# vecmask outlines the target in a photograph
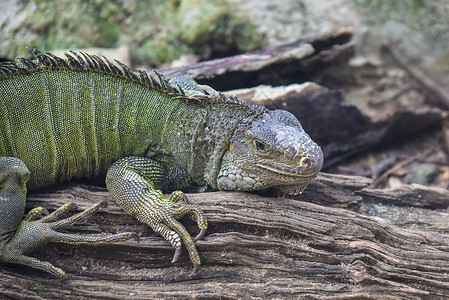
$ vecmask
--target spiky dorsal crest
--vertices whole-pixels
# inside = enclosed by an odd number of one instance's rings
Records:
[[[177,84],[173,84],[161,73],[153,69],[154,75],[150,75],[140,68],[136,72],[132,71],[129,67],[117,60],[113,63],[104,56],[101,57],[83,52],[76,52],[71,50],[65,53],[66,59],[60,58],[49,52],[44,53],[34,48],[28,48],[36,57],[37,61],[24,58],[17,58],[18,62],[4,62],[0,63],[0,79],[19,74],[30,73],[44,67],[44,68],[65,69],[99,72],[120,77],[162,92],[170,94],[174,99],[201,104],[222,107],[228,106],[243,111],[249,115],[261,115],[265,113],[266,109],[257,105],[249,105],[234,96],[228,96],[208,86],[200,86],[204,93],[199,92],[192,95],[187,95],[185,90]]]
[[[258,105],[248,104],[242,101],[233,95],[226,95],[219,91],[214,90],[212,87],[205,85],[199,85],[199,87],[202,91],[188,97],[200,102],[204,102],[217,107],[233,107],[239,110],[244,112],[248,115],[261,115],[267,112],[266,108]]]

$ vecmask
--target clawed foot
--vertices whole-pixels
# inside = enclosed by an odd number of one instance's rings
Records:
[[[179,258],[182,251],[181,248],[182,250],[181,246],[177,247],[176,246],[174,256],[171,262],[173,263],[177,262]],[[207,230],[205,229],[201,229],[199,233],[193,240],[194,242],[201,239],[202,238],[206,235]],[[195,269],[197,267],[198,265],[195,265]],[[199,267],[197,268],[198,269]]]
[[[95,245],[106,244],[132,239],[139,241],[138,234],[129,232],[106,236],[91,236],[62,233],[58,231],[75,223],[86,220],[102,207],[107,206],[107,201],[102,201],[77,214],[64,219],[60,219],[68,212],[74,210],[77,206],[72,203],[66,204],[60,207],[52,213],[42,217],[46,211],[43,207],[33,208],[19,225],[14,235],[9,241],[5,240],[1,241],[0,260],[10,263],[14,263],[26,265],[35,268],[43,270],[61,279],[66,279],[67,275],[62,269],[58,268],[47,262],[41,261],[26,255],[35,249],[49,242],[70,244],[74,245],[87,244]]]
[[[200,264],[195,264],[192,272],[190,275],[191,276],[195,275],[199,272],[200,268]]]
[[[198,251],[195,246],[194,242],[204,237],[207,230],[207,221],[202,211],[198,206],[185,202],[185,197],[182,191],[174,191],[169,198],[165,198],[160,191],[154,191],[154,193],[148,193],[144,195],[145,199],[143,206],[135,216],[140,221],[146,223],[152,227],[152,229],[162,235],[176,249],[172,261],[174,263],[179,259],[181,252],[181,247],[183,242],[187,249],[190,259],[194,265],[194,271],[197,272],[201,263]],[[200,230],[199,234],[193,239],[186,229],[178,220],[185,215],[187,215],[197,223]]]
[[[166,199],[161,190],[154,186],[162,187],[168,174],[167,165],[161,162],[145,157],[126,157],[117,161],[110,167],[106,176],[106,184],[108,189],[122,208],[129,214],[136,217],[140,222],[148,224],[154,231],[162,235],[172,246],[175,250],[174,256],[172,262],[176,262],[180,258],[182,244],[184,244],[196,271],[201,263],[199,255],[194,242],[205,235],[207,227],[207,221],[203,212],[198,206],[188,203],[184,193],[180,191],[175,191]],[[197,223],[200,230],[199,234],[193,239],[185,228],[178,220],[185,215],[187,215]]]

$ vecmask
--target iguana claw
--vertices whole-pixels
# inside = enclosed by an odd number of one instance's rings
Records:
[[[194,242],[199,240],[203,238],[206,235],[207,229],[201,229],[197,236],[193,239]]]
[[[191,276],[195,275],[199,272],[200,268],[201,265],[199,264],[195,264],[192,272],[190,275]]]
[[[104,208],[108,206],[108,202],[105,200],[103,200],[101,201],[97,204],[101,206],[100,207]]]
[[[174,256],[171,262],[173,263],[177,262],[180,256],[182,250],[181,247],[176,247],[175,250]]]
[[[139,243],[140,242],[140,238],[138,234],[135,232],[130,232],[130,239],[132,239],[137,242]]]

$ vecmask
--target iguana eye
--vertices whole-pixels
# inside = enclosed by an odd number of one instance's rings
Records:
[[[257,140],[256,140],[253,142],[256,149],[258,151],[262,153],[266,153],[268,150],[268,146],[262,142]]]

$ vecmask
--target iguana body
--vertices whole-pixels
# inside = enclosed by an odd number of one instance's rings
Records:
[[[176,248],[174,262],[179,255],[182,239],[196,268],[200,265],[200,260],[192,239],[183,226],[176,220],[188,213],[197,222],[203,236],[208,225],[202,211],[197,207],[184,202],[182,192],[174,191],[169,199],[163,197],[161,190],[170,191],[195,186],[202,189],[227,190],[255,190],[278,186],[289,192],[301,191],[322,167],[322,151],[308,136],[294,116],[285,111],[269,111],[262,107],[249,105],[183,78],[177,78],[169,82],[159,74],[151,76],[142,71],[135,73],[122,64],[118,67],[106,60],[93,56],[71,52],[65,60],[34,50],[38,62],[22,59],[17,63],[0,64],[0,162],[4,161],[5,167],[0,167],[0,173],[15,167],[17,182],[4,181],[1,187],[6,201],[0,204],[0,218],[5,220],[0,226],[4,238],[0,242],[0,259],[5,260],[2,250],[14,234],[13,229],[19,226],[23,209],[7,216],[3,215],[4,208],[12,207],[13,203],[24,203],[27,177],[26,167],[30,170],[28,188],[32,189],[50,186],[73,179],[106,177],[107,187],[125,211],[151,226]],[[17,186],[18,196],[10,192],[12,185]],[[6,157],[19,158],[26,166],[17,161]],[[30,265],[26,262],[13,261]]]

